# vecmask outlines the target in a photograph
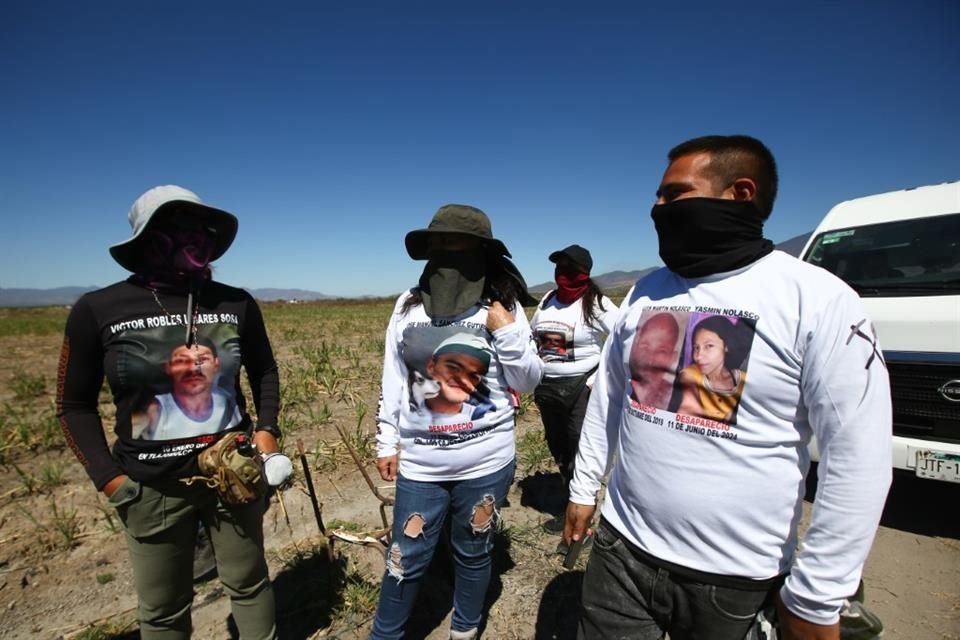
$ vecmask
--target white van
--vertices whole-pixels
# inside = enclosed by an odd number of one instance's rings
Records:
[[[891,379],[893,410],[893,466],[921,477],[960,483],[960,180],[859,198],[838,204],[829,211],[809,239],[801,255],[804,260],[824,268],[839,276],[858,292],[875,327]]]

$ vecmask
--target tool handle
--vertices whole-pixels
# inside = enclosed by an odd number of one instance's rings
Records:
[[[584,535],[579,540],[573,541],[569,545],[568,550],[564,558],[563,565],[565,569],[573,569],[576,563],[578,557],[586,541],[589,537],[589,535]]]

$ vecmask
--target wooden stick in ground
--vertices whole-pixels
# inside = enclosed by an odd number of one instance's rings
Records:
[[[318,501],[316,492],[312,481],[312,477],[306,455],[305,456],[302,440],[298,439],[297,444],[298,455],[303,468],[304,476],[314,513],[321,535],[327,537],[326,529],[322,519],[321,506]]]
[[[289,516],[285,504],[282,492],[278,489],[276,493],[277,500],[280,507],[289,531],[292,533],[293,531]]]
[[[384,507],[395,504],[393,498],[382,495],[375,484],[370,477],[356,452],[350,443],[346,435],[338,423],[334,423],[343,443],[345,444],[349,453],[365,480],[368,486],[375,496],[380,500],[381,504],[380,513],[385,527],[389,527],[385,513]]]
[[[341,499],[344,499],[344,497],[338,486],[336,484],[331,477],[328,476],[328,481],[332,484],[338,495]]]

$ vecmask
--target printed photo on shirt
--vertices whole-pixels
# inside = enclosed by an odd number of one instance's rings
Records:
[[[629,359],[631,400],[644,406],[667,410],[673,397],[680,359],[688,313],[668,311],[644,310],[639,319],[636,333],[631,348]]]
[[[403,356],[409,370],[409,403],[412,411],[427,418],[432,425],[456,424],[464,425],[483,416],[493,408],[486,379],[490,368],[493,350],[486,336],[462,327],[452,326],[443,331],[436,327],[410,327],[405,335],[405,348]]]
[[[534,330],[539,356],[544,362],[563,362],[574,361],[574,327],[558,321],[544,321],[538,323]]]
[[[737,410],[747,379],[747,366],[756,325],[750,320],[731,316],[697,313],[690,313],[684,343],[683,367],[678,378],[680,391],[674,411],[679,414],[698,416],[721,422],[735,423]]]
[[[163,339],[146,340],[147,336],[138,336],[140,344],[151,343],[151,351],[147,356],[152,370],[150,378],[155,381],[143,394],[146,400],[131,416],[132,438],[158,441],[187,439],[220,432],[241,423],[241,416],[230,381],[234,380],[239,363],[231,344],[221,341],[219,345],[213,336],[198,334],[189,346],[185,344],[182,329],[170,328],[163,330]]]

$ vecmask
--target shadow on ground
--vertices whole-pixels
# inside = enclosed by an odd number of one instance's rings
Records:
[[[532,475],[528,475],[519,481],[517,485],[521,491],[521,505],[553,516],[562,515],[566,507],[568,496],[567,489],[559,473],[536,472]]]
[[[339,556],[330,561],[324,549],[317,549],[292,560],[272,579],[275,596],[278,637],[290,640],[302,640],[314,636],[318,630],[330,627],[333,621],[332,613],[343,604],[345,590],[349,581],[359,579],[354,575],[348,576],[347,569],[348,558]],[[369,615],[360,613],[355,620],[344,619],[341,611],[337,624],[337,628],[358,628],[369,620]],[[231,615],[225,619],[228,640],[236,640],[241,636]],[[139,629],[126,634],[111,636],[110,640],[140,640]]]
[[[577,623],[578,619],[581,587],[583,578],[583,571],[569,571],[559,575],[547,585],[541,597],[535,629],[535,640],[572,640],[576,638]]]
[[[289,563],[273,580],[273,584],[277,605],[278,634],[280,638],[299,639],[311,637],[317,630],[331,626],[331,612],[342,603],[342,594],[347,582],[346,558],[338,557],[331,561],[323,551],[303,556]]]

